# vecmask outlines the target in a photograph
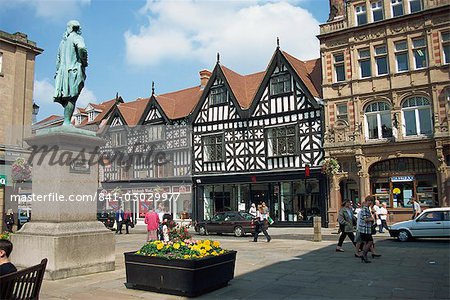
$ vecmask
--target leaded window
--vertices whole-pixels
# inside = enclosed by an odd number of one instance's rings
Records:
[[[209,135],[202,137],[203,150],[204,156],[204,161],[206,162],[223,161],[224,157],[223,134],[218,134],[214,135]]]
[[[296,125],[288,125],[286,126],[275,127],[267,129],[268,154],[268,156],[281,156],[296,155]]]
[[[365,110],[366,132],[366,139],[377,139],[388,138],[392,137],[392,126],[391,115],[390,111],[391,109],[389,104],[385,102],[375,102],[367,106]]]
[[[291,81],[291,77],[289,73],[280,73],[282,74],[277,74],[271,77],[270,82],[270,94],[273,95],[277,95],[287,93],[292,91]]]
[[[210,104],[213,105],[217,105],[222,104],[227,102],[227,91],[225,87],[223,86],[215,86],[211,88],[210,95]]]
[[[422,97],[413,97],[408,99],[404,102],[402,106],[404,136],[425,135],[430,135],[432,132],[432,124],[431,107],[429,99]]]

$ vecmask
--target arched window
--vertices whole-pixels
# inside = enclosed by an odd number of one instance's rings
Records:
[[[404,136],[427,135],[432,134],[432,128],[431,107],[429,99],[424,97],[418,96],[416,97],[412,97],[403,102],[402,108],[403,122]]]
[[[377,139],[388,138],[392,137],[392,125],[390,109],[391,109],[389,104],[385,102],[376,102],[368,105],[365,110],[365,120],[366,126],[365,130],[367,139]]]

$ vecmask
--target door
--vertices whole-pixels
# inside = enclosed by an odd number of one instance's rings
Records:
[[[447,211],[443,212],[444,219],[443,224],[443,236],[448,237],[450,237],[450,211]]]
[[[413,237],[432,237],[443,236],[444,232],[444,215],[442,211],[431,211],[429,212],[425,212],[416,219],[411,227],[411,230]]]

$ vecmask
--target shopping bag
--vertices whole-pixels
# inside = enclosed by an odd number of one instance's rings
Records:
[[[267,219],[269,224],[271,225],[275,222],[274,221],[269,215]]]
[[[114,221],[113,229],[116,230],[117,230],[117,221]]]

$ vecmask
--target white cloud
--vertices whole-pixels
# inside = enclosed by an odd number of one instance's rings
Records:
[[[63,20],[69,17],[73,17],[78,16],[81,12],[82,7],[90,5],[91,0],[15,0],[10,2],[10,6],[15,5],[26,5],[32,7],[35,11],[36,15],[41,18]]]
[[[53,103],[54,87],[49,78],[45,78],[42,80],[35,80],[34,85],[34,95],[33,99],[39,105],[47,105]],[[97,98],[92,90],[88,89],[89,88],[84,87],[77,101],[76,105],[79,107],[86,107],[88,103],[97,103]]]
[[[214,65],[217,51],[221,53],[221,62],[243,73],[258,71],[264,69],[276,46],[276,37],[280,37],[281,48],[300,59],[309,59],[319,57],[319,43],[315,36],[319,33],[319,23],[307,10],[293,5],[299,1],[284,2],[258,1],[224,2],[202,1],[170,1],[166,2],[148,0],[145,6],[139,12],[148,16],[148,24],[143,25],[138,33],[126,32],[125,37],[127,62],[135,66],[154,66],[170,61],[198,61],[208,66]]]
[[[34,101],[41,105],[41,103],[49,103],[53,102],[54,87],[53,85],[48,78],[44,78],[43,80],[35,80],[34,85],[34,93],[33,97]]]

